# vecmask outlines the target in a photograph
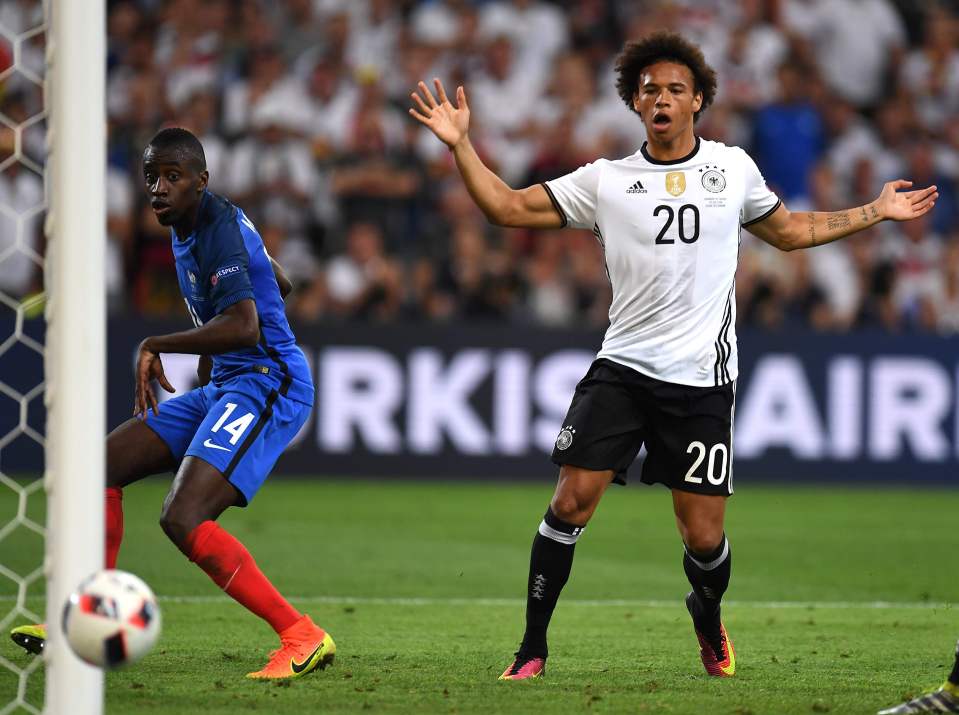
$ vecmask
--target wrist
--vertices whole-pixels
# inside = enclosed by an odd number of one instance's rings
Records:
[[[866,211],[868,212],[869,216],[875,219],[877,223],[882,221],[888,218],[880,200],[877,199],[866,206]]]
[[[449,152],[455,153],[459,149],[464,149],[470,145],[468,133],[464,133],[456,142],[448,146]]]

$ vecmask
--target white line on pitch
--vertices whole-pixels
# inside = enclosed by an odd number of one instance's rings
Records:
[[[466,598],[326,596],[307,595],[289,597],[290,601],[328,604],[405,606],[473,606],[518,607],[525,606],[526,600],[517,598]],[[957,608],[959,604],[947,602],[841,601],[767,601],[729,600],[722,603],[730,607],[776,609],[856,609],[875,610],[894,609],[917,610],[951,610]],[[562,606],[585,607],[676,608],[683,605],[681,599],[669,600],[657,599],[561,599]],[[234,600],[225,595],[158,595],[159,602],[194,604],[215,603],[227,603]],[[11,602],[16,600],[16,596],[0,595],[0,602]],[[32,597],[27,601],[40,600]]]
[[[317,596],[293,596],[288,599],[294,601],[317,603],[355,605],[417,606],[493,606],[514,607],[526,605],[525,599],[513,598],[469,598],[385,597]],[[723,602],[725,606],[735,607],[777,609],[813,609],[822,608],[845,609],[896,609],[923,610],[954,609],[957,604],[943,602],[837,601],[749,601],[732,600]],[[683,605],[681,600],[579,599],[561,599],[560,604],[565,606],[592,607],[676,608]],[[157,598],[162,602],[187,603],[216,603],[232,601],[228,596],[221,595],[199,596],[161,596]]]

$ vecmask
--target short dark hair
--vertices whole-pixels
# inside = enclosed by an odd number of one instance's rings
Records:
[[[714,99],[717,87],[717,78],[715,70],[708,65],[700,48],[677,33],[666,31],[657,31],[637,41],[626,43],[616,61],[617,82],[616,86],[619,95],[630,109],[635,111],[633,98],[638,89],[639,77],[643,70],[651,65],[662,61],[673,62],[684,65],[691,71],[694,81],[694,92],[702,93],[702,103],[694,118],[696,121]]]
[[[160,151],[169,151],[177,155],[178,159],[191,164],[198,172],[206,170],[206,163],[205,154],[201,143],[193,133],[183,127],[169,127],[161,130],[150,140],[148,146]]]

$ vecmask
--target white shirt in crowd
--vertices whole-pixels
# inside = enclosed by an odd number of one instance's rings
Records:
[[[889,0],[791,0],[785,4],[787,23],[813,43],[821,71],[832,89],[857,106],[868,106],[878,103],[888,88],[884,76],[892,49],[901,48],[906,44],[906,34],[902,20]],[[793,25],[793,17],[800,21]]]
[[[30,288],[42,265],[39,253],[43,213],[38,210],[43,205],[44,197],[43,182],[35,173],[17,165],[20,169],[0,174],[0,204],[17,213],[20,220],[7,213],[0,213],[0,254],[3,258],[0,262],[0,291],[15,299],[23,298]]]

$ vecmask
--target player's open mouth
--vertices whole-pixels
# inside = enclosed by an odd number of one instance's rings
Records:
[[[660,129],[664,129],[670,126],[671,122],[671,118],[667,115],[663,113],[654,114],[652,123],[655,128]]]
[[[155,200],[151,202],[151,206],[157,216],[167,212],[171,208],[169,204],[161,201]]]

